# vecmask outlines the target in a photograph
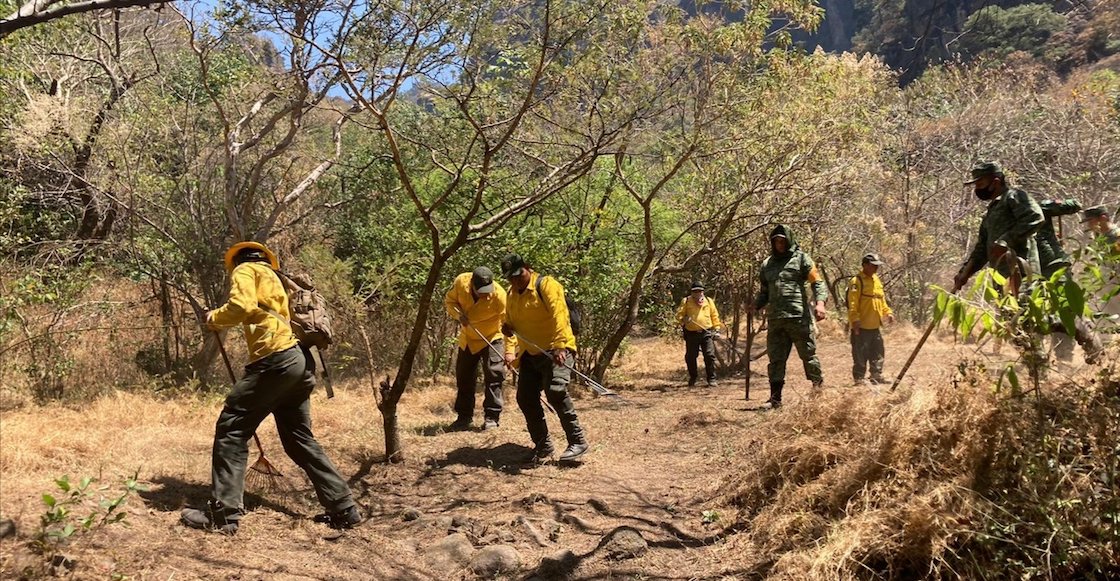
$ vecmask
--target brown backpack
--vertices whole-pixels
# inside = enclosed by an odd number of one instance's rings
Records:
[[[333,329],[326,301],[315,288],[307,274],[290,275],[281,271],[275,271],[288,295],[291,320],[286,320],[301,345],[308,347],[314,346],[321,350],[327,349],[333,341]],[[282,318],[270,311],[278,318]]]

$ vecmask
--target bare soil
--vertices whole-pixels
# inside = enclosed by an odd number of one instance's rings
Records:
[[[291,491],[254,491],[246,496],[250,511],[234,538],[187,529],[177,521],[181,507],[202,505],[208,496],[211,431],[221,399],[120,392],[80,408],[26,406],[0,415],[0,516],[15,521],[18,535],[0,540],[0,577],[11,578],[42,572],[43,558],[28,550],[43,510],[41,494],[54,491],[53,478],[92,476],[115,489],[123,476],[136,472],[149,489],[127,503],[127,526],[112,525],[60,548],[71,561],[55,571],[75,578],[106,579],[114,575],[137,579],[474,579],[467,567],[440,570],[426,549],[452,532],[462,532],[476,548],[496,544],[512,545],[521,556],[521,568],[501,578],[524,579],[537,575],[542,558],[567,549],[575,556],[541,578],[605,579],[744,579],[765,577],[766,556],[744,551],[728,527],[736,509],[722,505],[718,492],[742,451],[758,444],[759,426],[783,412],[755,411],[767,397],[766,357],[753,363],[752,399],[744,402],[744,376],[722,378],[718,388],[687,388],[682,360],[683,344],[639,338],[610,376],[609,385],[623,393],[625,404],[590,396],[584,387],[571,388],[593,447],[582,464],[529,467],[518,462],[530,449],[524,423],[507,382],[507,407],[499,430],[448,433],[443,429],[452,421],[453,381],[443,377],[404,395],[401,420],[406,458],[402,464],[384,464],[380,418],[369,385],[356,379],[335,387],[339,396],[327,401],[320,390],[312,397],[316,435],[349,481],[369,521],[340,535],[310,519],[319,509],[307,481],[285,457],[269,421],[259,430],[268,456],[283,472]],[[903,383],[914,389],[947,381],[959,361],[978,358],[1003,361],[989,351],[936,336],[928,342]],[[818,342],[827,380],[823,400],[850,401],[853,395],[886,401],[881,388],[851,386],[849,345],[840,330],[826,324]],[[887,331],[888,375],[897,374],[922,331],[902,324]],[[634,558],[610,558],[605,535],[622,526],[635,528],[648,543],[648,551]],[[791,357],[785,403],[792,409],[811,394],[795,354]],[[552,415],[550,423],[560,448],[562,435]]]

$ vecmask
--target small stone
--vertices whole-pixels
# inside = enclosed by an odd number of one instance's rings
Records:
[[[0,538],[6,538],[11,536],[15,536],[17,529],[15,524],[13,520],[8,519],[0,520]]]
[[[570,550],[564,549],[542,558],[541,562],[536,571],[536,574],[545,579],[554,579],[563,578],[569,575],[579,565],[579,558]]]
[[[471,560],[469,567],[476,574],[483,577],[491,577],[500,573],[515,571],[521,567],[521,556],[514,548],[508,545],[492,545],[479,550]]]
[[[401,513],[401,517],[403,521],[407,522],[419,520],[422,516],[422,512],[418,509],[414,507],[406,507]]]
[[[648,543],[637,530],[631,527],[622,526],[615,529],[606,535],[603,547],[609,559],[628,559],[643,555],[648,549]]]
[[[456,532],[427,547],[424,552],[430,565],[435,569],[446,572],[458,570],[470,562],[475,550],[465,535]]]
[[[552,542],[556,542],[559,538],[563,526],[557,521],[550,519],[543,519],[540,524],[540,529]]]

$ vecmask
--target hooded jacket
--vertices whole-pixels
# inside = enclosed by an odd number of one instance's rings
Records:
[[[811,285],[814,303],[826,301],[828,297],[827,286],[811,258],[799,249],[791,231],[787,226],[779,224],[770,232],[771,255],[763,261],[759,275],[761,289],[755,301],[756,309],[768,307],[767,318],[771,320],[784,319],[810,318],[811,310],[805,284]],[[773,240],[779,234],[785,236],[788,241],[788,249],[780,254],[775,250]]]

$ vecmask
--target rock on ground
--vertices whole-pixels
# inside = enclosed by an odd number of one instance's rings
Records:
[[[631,527],[622,526],[615,529],[606,535],[602,546],[608,558],[613,559],[627,559],[643,555],[648,549],[648,543],[637,530]]]
[[[535,572],[538,577],[545,579],[561,579],[566,577],[579,565],[579,558],[570,550],[565,549],[556,552],[544,557]]]
[[[470,563],[475,550],[466,536],[460,533],[454,533],[427,547],[424,552],[428,563],[434,569],[447,572],[458,570]]]
[[[510,545],[492,545],[479,550],[470,561],[469,569],[481,577],[490,577],[501,573],[520,570],[521,562],[521,555]]]

